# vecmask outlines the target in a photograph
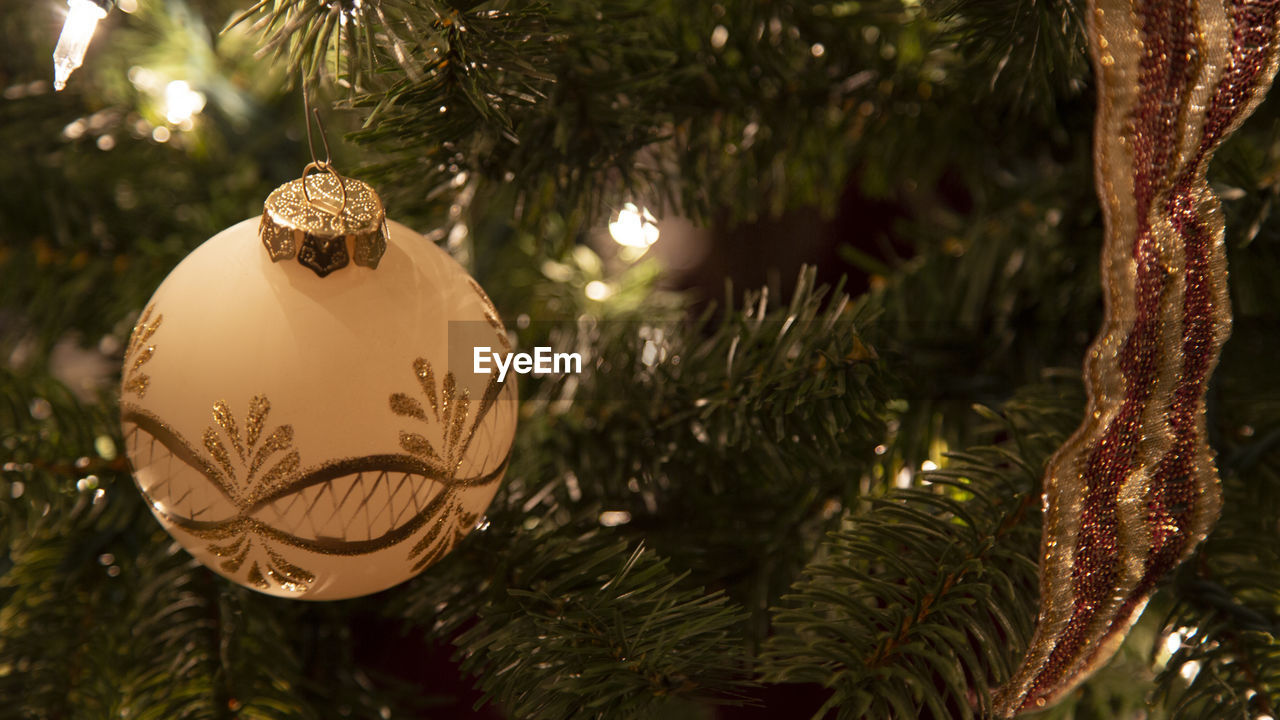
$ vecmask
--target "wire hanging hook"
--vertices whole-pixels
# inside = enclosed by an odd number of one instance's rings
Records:
[[[311,106],[305,78],[301,83],[309,153],[312,161],[303,169],[301,186],[304,198],[309,205],[325,211],[336,217],[341,215],[347,205],[347,193],[344,178],[331,166],[331,155],[319,110]],[[308,188],[307,175],[312,170],[330,174],[336,183],[339,194],[339,200],[336,207],[332,207],[327,203],[318,203],[312,199]],[[325,158],[322,162],[316,155],[311,124],[313,116],[319,133],[325,153]]]
[[[310,103],[306,79],[301,80],[302,95],[304,107],[304,120],[306,124],[308,147],[312,162],[323,167],[329,166],[331,162],[330,150],[321,117],[318,109],[313,107]],[[312,132],[312,120],[313,116],[319,132],[325,153],[325,159],[321,161],[317,159]]]

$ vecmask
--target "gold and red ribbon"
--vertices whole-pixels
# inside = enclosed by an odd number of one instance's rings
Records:
[[[1221,503],[1218,477],[1205,435],[1204,394],[1231,324],[1220,204],[1206,182],[1207,166],[1217,146],[1241,124],[1263,98],[1276,71],[1280,0],[1089,0],[1089,36],[1098,89],[1094,151],[1096,184],[1106,223],[1102,263],[1105,321],[1083,364],[1089,400],[1083,423],[1051,459],[1044,481],[1046,510],[1042,543],[1039,622],[1021,666],[995,697],[996,714],[1007,717],[1055,703],[1108,661],[1142,611],[1158,580],[1194,551],[1215,523]]]

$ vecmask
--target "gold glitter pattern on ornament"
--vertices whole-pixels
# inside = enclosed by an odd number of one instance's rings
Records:
[[[275,428],[265,442],[258,446],[264,425],[271,408],[268,398],[256,395],[250,402],[243,439],[234,416],[224,400],[213,404],[212,416],[221,434],[211,426],[204,431],[204,447],[225,473],[220,484],[231,490],[233,500],[240,506],[248,505],[275,491],[298,470],[301,460],[299,453],[292,449],[293,429],[291,425],[282,425]],[[257,472],[275,456],[282,454],[262,476]],[[223,439],[227,440],[235,456],[224,446]]]
[[[1141,612],[1160,578],[1187,557],[1211,530],[1221,504],[1219,482],[1205,434],[1204,399],[1206,384],[1231,327],[1220,206],[1204,178],[1214,150],[1260,103],[1276,71],[1280,1],[1092,0],[1089,5],[1089,33],[1098,85],[1095,157],[1098,192],[1104,213],[1103,284],[1107,299],[1104,325],[1086,357],[1084,370],[1089,399],[1084,423],[1051,459],[1044,481],[1046,509],[1042,542],[1039,621],[1021,666],[995,696],[995,713],[1006,718],[1055,703],[1109,660]]]
[[[496,372],[490,373],[484,394],[473,418],[469,414],[471,402],[470,392],[466,389],[458,390],[455,374],[451,370],[445,374],[438,396],[435,385],[435,375],[429,362],[421,357],[413,362],[414,374],[418,381],[421,392],[427,403],[426,408],[416,399],[404,393],[393,393],[388,400],[393,413],[439,427],[442,442],[438,448],[422,434],[402,431],[400,435],[400,446],[447,477],[453,477],[459,468],[478,429],[504,389],[504,384],[498,381]]]
[[[276,262],[295,258],[323,278],[353,261],[363,267],[376,268],[384,255],[389,234],[381,201],[373,189],[361,181],[340,176],[333,172],[322,172],[288,182],[274,190],[266,199],[258,233],[270,258]]]
[[[255,560],[250,567],[245,580],[252,586],[262,591],[268,590],[270,587],[269,583],[264,578],[257,562]]]
[[[434,528],[458,514],[453,488],[486,486],[501,479],[509,460],[509,451],[490,469],[474,477],[460,477],[410,455],[389,454],[337,459],[300,470],[290,461],[282,467],[294,468],[277,479],[269,473],[254,475],[272,457],[291,448],[292,427],[280,425],[263,440],[270,404],[261,396],[251,400],[243,434],[226,403],[215,403],[213,426],[205,432],[216,440],[198,448],[149,411],[128,403],[121,409],[126,445],[141,479],[150,467],[170,468],[141,490],[154,511],[176,527],[208,543],[207,550],[223,560],[220,569],[234,576],[243,569],[250,584],[272,581],[287,590],[302,592],[315,578],[288,558],[285,548],[336,556],[358,556],[389,548],[412,537],[429,524]],[[205,477],[216,492],[215,503],[194,504],[190,486],[175,484],[174,461]],[[220,455],[238,472],[228,475]],[[254,538],[261,542],[262,552],[255,551]],[[257,478],[247,484],[239,481],[246,477]],[[208,445],[222,448],[210,452]]]
[[[417,358],[413,364],[413,370],[426,406],[404,393],[393,393],[388,400],[393,413],[435,428],[440,438],[438,446],[420,432],[400,431],[400,445],[404,450],[450,480],[441,498],[444,510],[430,530],[411,550],[410,558],[415,560],[415,571],[430,565],[450,550],[457,541],[468,533],[477,520],[475,515],[464,511],[456,491],[468,483],[456,481],[456,474],[463,462],[478,429],[504,390],[503,383],[498,382],[496,372],[490,374],[474,416],[470,417],[471,397],[467,389],[459,390],[452,370],[445,374],[437,396],[435,374],[428,360]]]
[[[421,404],[416,400],[403,393],[394,393],[390,399],[390,404],[391,408],[395,414],[425,421],[427,418],[424,410]]]
[[[140,398],[144,397],[150,382],[150,377],[141,371],[142,367],[151,360],[156,350],[155,346],[150,344],[150,340],[162,323],[163,315],[157,314],[154,320],[150,320],[155,306],[147,306],[132,330],[126,351],[125,360],[126,371],[123,386],[123,392],[132,392]]]
[[[481,302],[483,313],[486,321],[497,334],[500,345],[508,352],[512,351],[512,346],[495,306],[480,285],[472,278],[468,276],[466,280]]]
[[[300,455],[292,447],[293,428],[289,425],[277,426],[259,446],[271,406],[266,396],[255,396],[250,400],[243,435],[233,412],[224,400],[213,403],[212,414],[215,425],[206,428],[203,437],[204,447],[222,475],[210,479],[227,493],[234,506],[242,508],[251,506],[257,499],[274,491],[296,471],[300,464]],[[314,579],[314,575],[286,561],[264,543],[263,550],[267,555],[265,575],[256,559],[250,565],[245,579],[253,586],[264,590],[270,588],[270,581],[288,592],[303,592]],[[222,570],[235,574],[254,548],[254,542],[243,533],[236,533],[224,528],[210,533],[215,540],[236,539],[230,546],[210,542],[206,549],[216,556],[229,558],[221,564]],[[272,466],[259,477],[258,470],[277,457]]]
[[[292,592],[303,592],[315,581],[315,575],[291,563],[272,550],[268,546],[266,550],[270,561],[267,567],[267,576],[283,589]]]

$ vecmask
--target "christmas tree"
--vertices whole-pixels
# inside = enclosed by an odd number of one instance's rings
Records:
[[[57,93],[50,60],[68,8],[45,0],[7,4],[0,16],[0,358],[0,718],[970,718],[996,713],[995,691],[1015,676],[1037,624],[1046,466],[1087,412],[1082,361],[1104,321],[1103,210],[1096,188],[1095,113],[1115,100],[1097,89],[1108,51],[1085,3],[881,0],[858,2],[452,2],[444,0],[120,0],[98,25],[83,64]],[[322,119],[334,166],[375,186],[392,217],[446,250],[481,284],[520,346],[578,350],[583,371],[520,377],[518,425],[504,480],[474,530],[412,580],[361,599],[308,603],[270,597],[229,581],[198,562],[157,523],[131,475],[121,417],[121,369],[151,293],[186,255],[226,227],[263,214],[263,200],[313,158],[302,88]],[[1280,232],[1269,216],[1280,185],[1280,112],[1271,98],[1223,143],[1207,173],[1225,219],[1232,330],[1205,393],[1203,422],[1222,488],[1221,516],[1187,561],[1153,579],[1154,596],[1112,660],[1038,718],[1273,718],[1280,697],[1280,381],[1269,366],[1280,347]],[[1201,69],[1252,35],[1227,32],[1223,19],[1270,12],[1266,3],[1226,2],[1226,15],[1169,15],[1197,50],[1155,56]],[[1212,111],[1213,102],[1170,83],[1165,107]],[[1156,17],[1159,4],[1138,4],[1134,18]]]

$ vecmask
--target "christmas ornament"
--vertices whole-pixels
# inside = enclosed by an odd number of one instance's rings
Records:
[[[141,314],[127,349],[122,386],[122,424],[136,483],[164,528],[206,566],[237,582],[268,594],[307,599],[339,599],[376,592],[406,580],[443,555],[478,522],[506,469],[516,421],[514,379],[474,373],[469,364],[474,346],[511,346],[486,294],[449,255],[401,224],[385,221],[378,196],[364,183],[337,175],[326,163],[314,163],[318,172],[286,184],[269,195],[261,218],[241,222],[202,244],[167,277]]]
[[[996,696],[996,713],[1007,717],[1053,704],[1108,661],[1140,614],[1159,579],[1188,556],[1206,536],[1220,511],[1220,491],[1212,454],[1205,440],[1204,397],[1206,383],[1230,328],[1222,220],[1218,201],[1204,177],[1215,148],[1257,107],[1276,73],[1279,2],[1250,0],[1156,1],[1090,0],[1089,35],[1099,89],[1095,144],[1096,178],[1106,226],[1102,263],[1107,316],[1084,364],[1089,400],[1085,422],[1052,458],[1045,479],[1046,510],[1041,563],[1041,607],[1038,625],[1021,667]]]

